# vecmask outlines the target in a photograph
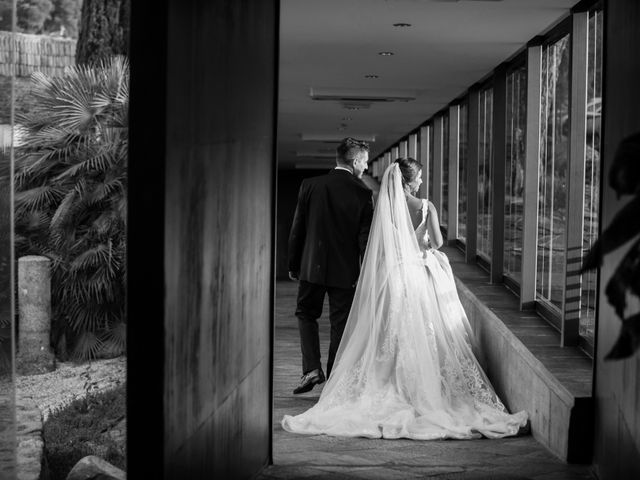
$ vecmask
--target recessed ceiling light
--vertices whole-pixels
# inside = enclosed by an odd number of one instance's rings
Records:
[[[369,74],[364,76],[366,77],[364,78],[371,79],[375,79],[379,78],[379,76],[374,74]]]
[[[408,23],[394,23],[393,26],[396,27],[403,27],[401,28],[407,27],[411,27],[412,25]]]
[[[342,117],[342,121],[351,121],[352,119],[352,117]]]
[[[394,55],[394,53],[389,51],[382,51],[384,52],[379,52],[378,55],[383,56],[390,56]]]

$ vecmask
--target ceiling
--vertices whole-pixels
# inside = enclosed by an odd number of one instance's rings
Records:
[[[370,159],[375,157],[463,93],[469,86],[485,77],[492,69],[518,52],[530,39],[548,30],[566,16],[576,0],[281,0],[278,147],[280,168],[325,168],[335,164],[335,140],[347,136],[376,139],[371,144]],[[313,100],[310,95],[311,88],[315,93],[331,91],[343,96],[402,96],[416,99],[407,101],[372,101],[366,109],[348,110],[337,100]],[[334,143],[303,138],[334,139]],[[410,27],[395,27],[395,23],[409,23]],[[378,52],[394,52],[392,56],[381,56]],[[375,74],[379,78],[364,78]]]

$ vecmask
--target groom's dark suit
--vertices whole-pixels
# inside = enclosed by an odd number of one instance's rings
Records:
[[[327,376],[330,372],[353,299],[360,266],[360,259],[364,255],[373,213],[373,202],[372,191],[359,179],[348,171],[341,169],[333,169],[328,174],[304,180],[301,185],[289,241],[289,271],[297,274],[300,281],[296,313],[299,323],[303,361],[303,374],[321,368],[317,318],[321,316],[325,293],[329,295],[331,332],[330,346],[327,364]]]

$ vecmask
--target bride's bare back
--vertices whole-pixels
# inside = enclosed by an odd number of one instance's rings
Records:
[[[417,230],[422,223],[425,215],[427,224],[426,228],[428,235],[430,247],[438,249],[442,246],[443,240],[436,211],[431,202],[424,201],[409,194],[405,194],[406,199],[414,231]],[[428,204],[428,211],[422,212],[426,209]]]
[[[422,212],[423,208],[423,204],[421,200],[409,194],[405,194],[407,204],[411,218],[412,225],[414,230],[418,228],[423,219],[423,214]]]

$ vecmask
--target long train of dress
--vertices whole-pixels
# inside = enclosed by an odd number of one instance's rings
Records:
[[[458,296],[449,261],[444,253],[426,247],[426,213],[412,241],[378,223],[379,232],[367,249],[362,273],[364,285],[359,285],[333,371],[316,405],[298,416],[285,415],[281,422],[284,429],[293,433],[376,438],[405,438],[424,440],[451,438],[464,439],[481,437],[495,438],[515,435],[527,422],[527,412],[509,414],[493,389],[472,351],[470,326]],[[393,227],[407,228],[406,219],[396,220]],[[376,208],[391,208],[389,215],[401,215],[384,203]]]

